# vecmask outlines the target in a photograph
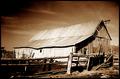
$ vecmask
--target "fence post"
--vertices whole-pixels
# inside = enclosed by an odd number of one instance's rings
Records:
[[[89,70],[91,65],[90,61],[91,63],[91,57],[89,57],[88,60],[87,66],[87,70]]]
[[[49,62],[50,64],[48,66],[48,70],[49,72],[52,68],[53,59],[50,59]]]
[[[44,59],[43,62],[44,63],[43,66],[43,71],[47,70],[46,69],[46,65],[47,59]]]
[[[70,53],[68,60],[67,73],[68,74],[72,73],[71,72],[72,63],[73,53]]]

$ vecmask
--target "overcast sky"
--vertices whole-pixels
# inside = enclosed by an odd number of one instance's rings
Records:
[[[5,1],[3,7],[3,12],[1,17],[2,21],[1,28],[1,44],[8,50],[12,50],[14,46],[15,47],[23,46],[28,43],[29,40],[35,35],[42,30],[56,28],[64,26],[67,26],[75,24],[83,23],[91,21],[95,21],[106,20],[110,19],[111,20],[107,26],[109,32],[113,40],[112,40],[111,44],[118,45],[119,39],[119,8],[117,4],[118,3],[106,1],[48,1],[46,2],[42,1],[42,2],[34,0],[30,0],[29,2],[22,2],[24,1],[9,3],[10,2],[5,3]],[[85,29],[89,29],[89,26],[88,28]],[[7,8],[4,7],[7,6]],[[14,1],[16,0],[12,0]]]

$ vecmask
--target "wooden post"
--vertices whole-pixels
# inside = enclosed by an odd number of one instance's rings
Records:
[[[105,62],[98,66],[95,70],[97,70],[103,65],[109,62],[111,58],[112,57],[114,57],[112,55],[110,56],[109,57]]]
[[[91,62],[90,64],[91,58],[90,56],[88,59],[87,68],[88,71],[90,67]]]
[[[52,70],[51,69],[52,64],[49,64],[48,67],[48,71]],[[49,63],[52,63],[53,61],[53,59],[50,59]]]
[[[113,64],[113,55],[111,55],[110,62],[110,66],[114,65]]]
[[[46,64],[44,64],[43,67],[43,71],[47,70],[46,69]],[[47,59],[44,59],[43,62],[46,63],[47,61]]]
[[[24,72],[28,71],[27,70],[27,66],[25,66]]]
[[[79,57],[78,55],[78,59],[76,63],[76,67],[78,67],[79,61]]]
[[[73,57],[73,53],[70,53],[68,60],[67,73],[67,74],[71,74],[72,61]]]

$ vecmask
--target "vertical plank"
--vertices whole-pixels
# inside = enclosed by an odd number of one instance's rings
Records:
[[[46,69],[46,64],[43,64],[43,71],[47,70]],[[43,63],[46,63],[47,61],[47,59],[45,59],[44,58]]]
[[[48,67],[48,71],[52,70],[51,69],[52,64],[49,64]],[[49,63],[52,63],[53,61],[53,59],[50,59]]]
[[[90,66],[91,57],[89,57],[88,60],[87,66],[87,70],[89,70]]]
[[[24,72],[28,71],[27,70],[27,66],[24,67]]]
[[[79,58],[80,58],[78,55],[78,59],[76,63],[76,67],[78,67],[79,62]]]
[[[72,61],[73,57],[73,53],[70,53],[68,60],[67,73],[67,74],[71,74]]]

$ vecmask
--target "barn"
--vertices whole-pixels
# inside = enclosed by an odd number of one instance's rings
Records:
[[[92,22],[92,21],[87,23],[77,24],[69,26],[66,26],[58,28],[52,29],[48,29],[41,31],[30,40],[29,44],[24,46],[18,47],[14,47],[14,51],[16,59],[17,58],[36,58],[53,57],[67,56],[71,53],[78,53],[83,55],[87,55],[94,54],[98,53],[98,54],[102,53],[107,54],[105,53],[110,53],[111,49],[110,48],[110,40],[112,40],[106,26],[107,20],[105,21],[101,20],[103,21],[96,22]]]

